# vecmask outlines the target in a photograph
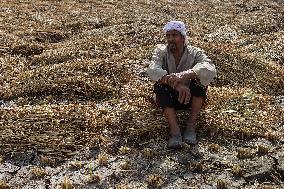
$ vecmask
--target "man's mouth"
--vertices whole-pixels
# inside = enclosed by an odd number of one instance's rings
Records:
[[[176,44],[174,43],[168,43],[169,48],[173,49],[176,48]]]

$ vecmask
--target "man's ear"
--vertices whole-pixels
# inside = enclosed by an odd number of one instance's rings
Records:
[[[184,37],[186,36],[181,35],[183,39],[183,43],[185,43],[186,38]]]

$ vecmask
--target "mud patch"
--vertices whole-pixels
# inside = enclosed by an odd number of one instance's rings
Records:
[[[19,55],[27,57],[29,56],[38,55],[42,54],[43,50],[44,50],[42,46],[28,44],[24,44],[22,45],[18,45],[11,48],[10,49],[10,53],[13,55]]]
[[[35,41],[42,43],[46,42],[51,43],[56,43],[64,41],[67,37],[66,35],[59,32],[51,31],[49,32],[39,32],[35,34]]]
[[[273,176],[274,172],[273,167],[274,163],[273,159],[268,157],[269,156],[263,156],[261,157],[256,157],[250,160],[244,161],[244,167],[246,167],[246,173],[244,176],[244,178],[248,181],[256,181],[265,182],[274,181],[274,177]]]
[[[277,163],[276,168],[280,175],[281,175],[283,181],[284,177],[284,158],[283,147],[281,151],[281,148],[280,150],[276,155],[275,153],[274,157]]]
[[[253,12],[258,11],[262,9],[262,7],[258,5],[255,5],[251,4],[251,5],[243,3],[237,3],[236,6],[237,7],[239,12]]]

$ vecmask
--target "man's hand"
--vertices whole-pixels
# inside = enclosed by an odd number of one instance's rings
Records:
[[[196,79],[197,77],[197,75],[192,70],[188,70],[183,72],[170,74],[168,79],[167,80],[168,84],[173,88],[175,89],[178,85],[179,84],[185,83],[188,80],[192,79]]]
[[[164,75],[159,81],[160,83],[169,85],[170,86],[174,89],[175,89],[178,84],[182,83],[185,79],[183,78],[181,73],[175,73],[168,75]]]
[[[191,98],[191,96],[190,89],[186,86],[182,84],[178,84],[176,88],[175,89],[179,92],[179,96],[178,99],[180,103],[188,104]]]
[[[174,74],[170,74],[168,80],[167,80],[169,85],[173,88],[175,89],[176,88],[178,84],[183,83],[185,80],[184,74],[182,73],[172,73]]]

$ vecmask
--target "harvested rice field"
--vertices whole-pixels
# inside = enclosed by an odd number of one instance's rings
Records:
[[[280,0],[223,1],[215,0],[179,0],[120,0],[1,0],[0,17],[0,188],[51,189],[70,189],[113,188],[117,189],[148,188],[169,188],[224,189],[228,188],[263,189],[284,189],[284,2]],[[148,78],[146,70],[156,45],[165,42],[163,27],[169,20],[180,20],[186,22],[190,44],[203,49],[216,65],[217,76],[209,87],[207,100],[202,109],[198,124],[198,145],[192,146],[184,145],[181,150],[171,150],[167,149],[168,127],[160,109],[156,108],[152,100],[152,90],[153,82]],[[177,113],[182,129],[189,114],[184,110]]]

